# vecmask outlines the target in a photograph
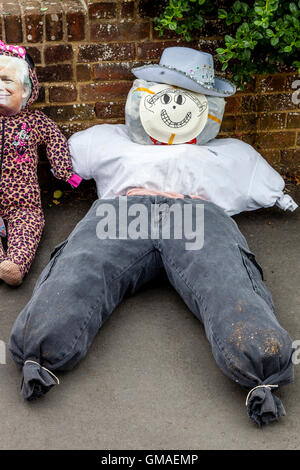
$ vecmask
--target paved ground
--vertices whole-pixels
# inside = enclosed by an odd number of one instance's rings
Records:
[[[0,365],[0,394],[1,449],[106,449],[300,449],[300,365],[295,368],[295,383],[281,389],[279,393],[287,412],[286,417],[264,429],[259,429],[246,417],[245,392],[223,375],[214,362],[202,325],[188,310],[174,290],[165,282],[150,286],[131,298],[125,300],[106,323],[96,338],[88,355],[72,372],[60,375],[62,383],[42,399],[30,404],[24,403],[19,394],[20,372],[7,354],[7,365]],[[273,295],[279,320],[295,339],[300,339],[300,266],[299,259],[300,237],[300,209],[294,213],[285,213],[276,208],[240,215],[235,218],[264,268],[267,284]],[[46,228],[39,251],[29,276],[21,287],[15,290],[0,284],[0,338],[7,343],[14,319],[28,301],[39,273],[46,263],[53,247],[65,238],[85,213],[91,202],[78,198],[46,211]],[[300,202],[300,190],[294,197]]]

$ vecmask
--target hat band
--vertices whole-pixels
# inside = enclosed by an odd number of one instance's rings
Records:
[[[170,70],[178,72],[183,74],[189,78],[192,79],[201,85],[205,85],[208,88],[214,88],[214,73],[212,70],[211,76],[210,74],[209,80],[199,80],[197,76],[198,76],[198,72],[197,70],[197,75],[193,70],[189,73],[183,70],[178,69],[175,67],[165,64],[161,64],[161,62],[158,66],[169,69]]]

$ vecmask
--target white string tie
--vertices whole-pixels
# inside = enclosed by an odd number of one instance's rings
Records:
[[[274,388],[278,388],[278,385],[266,385],[262,384],[264,385],[259,385],[250,390],[246,398],[246,406],[248,406],[249,399],[253,391],[260,388],[270,388],[268,389]]]
[[[55,374],[45,367],[40,365],[38,362],[31,360],[26,360],[24,364],[25,366],[28,363],[32,363],[37,365],[49,373],[56,381],[59,386],[60,382],[58,378]]]

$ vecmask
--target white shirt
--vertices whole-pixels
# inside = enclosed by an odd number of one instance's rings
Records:
[[[231,138],[211,140],[207,145],[182,144],[176,145],[143,145],[135,143],[130,140],[126,126],[121,124],[102,124],[74,134],[69,141],[74,171],[84,179],[95,179],[99,198],[108,199],[123,195],[130,189],[139,187],[151,190],[166,191],[197,195],[213,202],[224,209],[230,216],[243,211],[273,206],[275,203],[283,209],[295,210],[298,206],[291,197],[283,193],[285,184],[283,179],[263,158],[254,148],[240,140]]]

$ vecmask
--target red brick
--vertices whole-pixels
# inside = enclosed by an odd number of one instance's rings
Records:
[[[101,119],[112,118],[122,118],[124,117],[125,109],[125,102],[119,103],[103,103],[97,102],[95,106],[95,112],[97,117]]]
[[[266,112],[273,111],[288,110],[298,108],[292,101],[290,94],[272,94],[268,95],[267,94],[263,95],[242,96],[242,107],[243,111],[248,112],[254,111],[255,112]]]
[[[92,24],[90,28],[90,35],[91,41],[122,41],[141,40],[149,38],[150,31],[150,27],[149,23],[121,23],[119,24]]]
[[[256,91],[259,93],[266,93],[278,91],[284,91],[285,87],[285,78],[283,75],[275,74],[274,75],[262,76],[258,76],[257,79],[257,86]]]
[[[287,117],[287,127],[289,128],[293,128],[300,129],[300,111],[298,112],[290,112]]]
[[[45,87],[41,86],[39,90],[39,95],[37,100],[36,101],[37,103],[41,103],[45,102]]]
[[[21,11],[19,6],[15,3],[9,4],[4,4],[2,14],[4,17],[4,21],[6,37],[6,42],[14,44],[22,43],[23,41],[22,23],[21,16]]]
[[[290,161],[295,162],[300,162],[300,147],[297,149],[293,149],[281,150],[282,160],[290,162]]]
[[[73,78],[73,70],[71,65],[67,64],[62,64],[58,65],[50,65],[45,67],[37,66],[37,74],[40,82],[48,82],[67,81],[71,81]]]
[[[77,97],[77,91],[74,85],[67,85],[63,86],[51,86],[49,89],[49,101],[52,102],[71,102],[76,101]]]
[[[73,58],[73,50],[71,45],[57,45],[55,46],[46,46],[44,53],[45,61],[46,64],[57,63],[66,61],[74,59]]]
[[[244,134],[239,137],[241,140],[255,147],[256,147],[256,142],[258,134],[256,133],[251,133],[253,134],[247,133],[249,134]]]
[[[121,18],[126,19],[133,19],[134,17],[135,10],[134,5],[134,1],[130,1],[121,4]]]
[[[225,110],[226,113],[236,113],[240,111],[241,109],[241,97],[239,96],[233,96],[225,99],[226,103]]]
[[[116,3],[108,2],[95,2],[97,3],[90,4],[88,8],[89,10],[89,18],[92,20],[105,19],[109,19],[116,18],[116,14],[117,10],[116,7]]]
[[[138,3],[138,11],[140,16],[144,18],[147,17],[153,18],[160,15],[168,4],[168,0],[140,0]]]
[[[95,84],[81,85],[80,90],[80,99],[83,101],[90,101],[103,100],[115,98],[126,98],[127,95],[132,85],[132,82],[112,82],[108,83],[99,83]]]
[[[285,128],[286,118],[286,113],[271,113],[269,114],[262,114],[260,118],[260,130],[275,129],[281,129]]]
[[[76,41],[83,40],[85,37],[85,19],[86,15],[84,13],[78,12],[68,12],[66,16],[67,25],[68,39],[70,41]]]
[[[267,161],[270,165],[273,165],[275,163],[279,163],[281,160],[281,151],[276,149],[268,150],[262,149],[260,153]]]
[[[72,105],[48,106],[42,109],[48,117],[56,121],[56,120],[61,121],[70,119],[75,120],[87,120],[94,117],[94,111],[92,105],[82,104]]]
[[[290,147],[294,146],[295,142],[295,136],[296,138],[295,132],[270,132],[268,133],[261,133],[257,134],[256,142],[259,147],[264,148],[275,148],[282,149],[280,148]]]
[[[249,93],[254,93],[256,88],[256,77],[252,78],[250,82],[246,83],[243,84],[243,89],[242,89],[239,87],[237,87],[236,96],[243,96]],[[231,80],[231,78],[228,73],[224,75],[223,73],[221,74],[218,71],[217,73],[218,75],[228,79],[229,80]]]
[[[89,64],[78,64],[76,67],[76,71],[77,81],[87,81],[91,80],[92,76],[92,66]]]
[[[24,14],[25,24],[25,37],[27,42],[32,42],[34,43],[43,41],[43,17],[40,11],[40,2],[26,2],[26,7],[24,4],[24,10],[25,16]]]
[[[139,43],[138,46],[138,58],[141,59],[147,60],[148,59],[155,60],[159,60],[163,51],[166,47],[169,47],[178,45],[178,43],[174,41],[170,42],[166,41],[163,41],[159,42],[147,42]]]
[[[125,43],[123,44],[91,44],[79,46],[78,62],[97,62],[101,60],[107,61],[114,60],[130,60],[135,58],[135,43]]]
[[[278,63],[275,63],[277,70],[280,73],[297,73],[297,69],[294,66],[290,65],[291,66],[287,65]]]
[[[56,12],[50,14],[46,14],[46,35],[47,41],[59,41],[63,39],[63,30],[62,13]]]
[[[227,116],[225,115],[222,122],[221,129],[219,129],[223,132],[234,132],[236,129],[236,117],[234,116]]]
[[[35,64],[40,64],[41,62],[41,52],[39,48],[35,47],[26,47],[26,50],[29,55],[30,55],[33,60]]]
[[[118,63],[101,63],[94,66],[93,78],[96,80],[108,80],[112,79],[131,80],[135,78],[131,71],[135,64],[131,62],[122,62]]]
[[[237,130],[238,132],[245,131],[250,131],[252,132],[257,130],[258,126],[258,116],[255,114],[248,114],[244,115],[241,115],[237,116]]]
[[[80,132],[78,131],[84,130],[96,124],[92,121],[94,120],[88,120],[90,121],[74,122],[60,123],[60,125],[59,126],[62,132],[66,137],[67,138],[71,137],[75,132]]]

